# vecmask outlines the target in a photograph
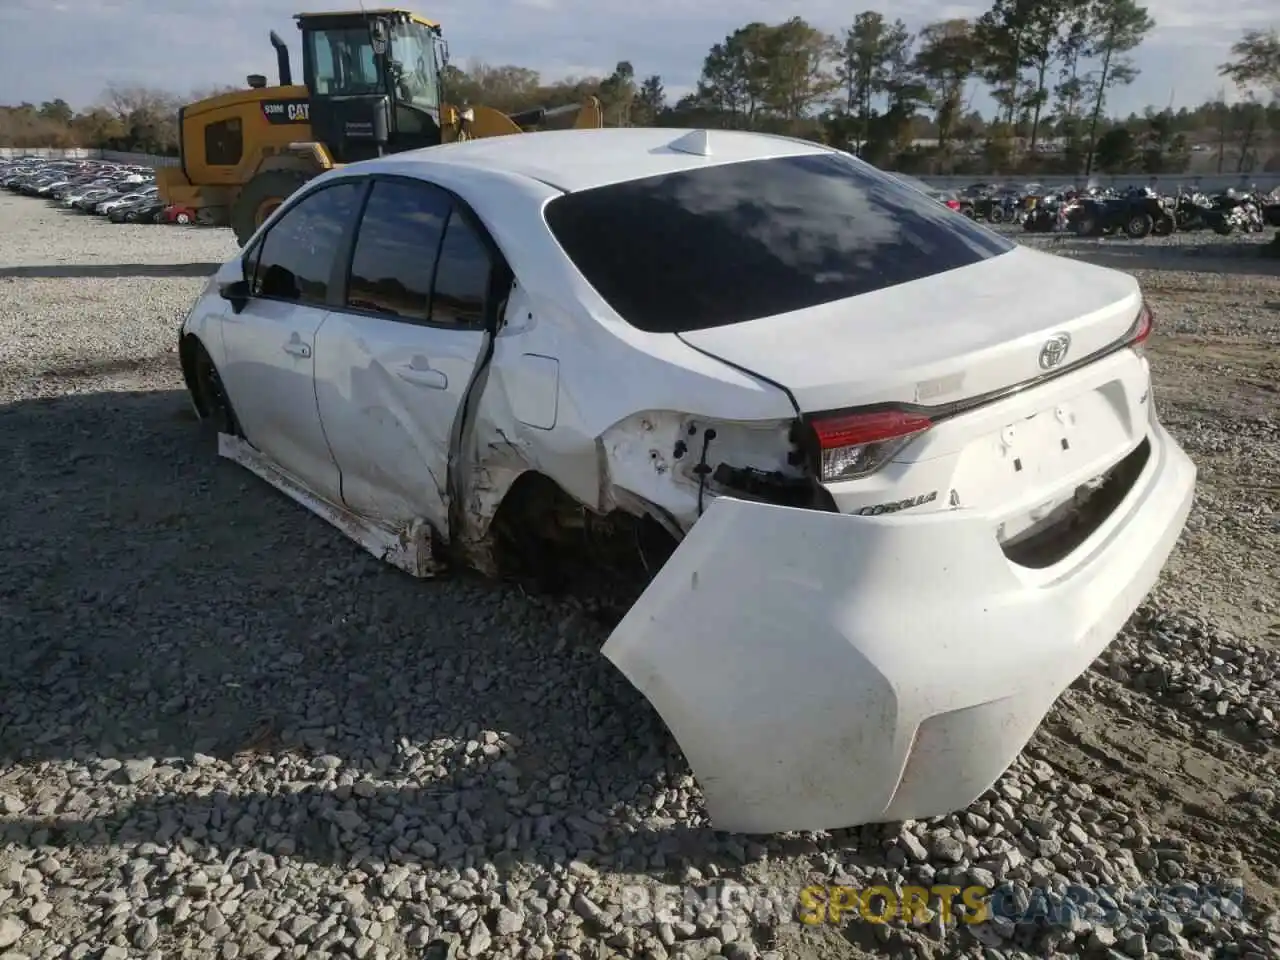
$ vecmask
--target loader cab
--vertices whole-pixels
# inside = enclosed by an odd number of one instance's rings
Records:
[[[295,17],[302,35],[304,81],[310,93],[310,121],[315,139],[327,145],[336,163],[349,163],[380,155],[434,145],[441,142],[441,75],[446,58],[439,25],[402,10],[373,10],[364,12],[300,14]]]

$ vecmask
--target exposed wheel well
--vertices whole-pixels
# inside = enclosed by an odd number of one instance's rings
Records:
[[[579,503],[547,475],[530,469],[517,478],[506,493],[489,528],[500,573],[515,579],[535,581],[540,588],[557,592],[585,590],[593,595],[612,595],[629,606],[675,550],[678,541],[661,521],[649,512],[633,513],[618,509],[603,515]]]

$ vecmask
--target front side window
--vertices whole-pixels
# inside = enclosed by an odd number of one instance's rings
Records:
[[[364,183],[342,182],[315,191],[290,208],[268,231],[258,249],[249,259],[256,262],[252,275],[251,287],[252,295],[318,306],[326,304],[336,256],[345,232],[354,218]]]
[[[565,194],[546,204],[545,220],[563,249],[594,289],[629,324],[650,332],[680,332],[726,325],[799,310],[887,288],[982,261],[1015,249],[1012,243],[873,168],[841,153],[824,153],[716,165]]]
[[[350,308],[381,313],[407,320],[425,322],[430,318],[432,286],[441,243],[452,202],[447,194],[429,185],[395,181],[379,181],[374,184],[363,214],[353,254],[349,277],[346,303]]]
[[[316,94],[324,96],[365,95],[385,92],[376,64],[369,29],[360,28],[317,30],[309,34],[315,73]]]
[[[390,51],[394,64],[396,96],[399,100],[425,109],[434,110],[440,107],[440,94],[438,80],[439,69],[434,36],[428,27],[410,21],[393,24],[390,31],[391,44]]]

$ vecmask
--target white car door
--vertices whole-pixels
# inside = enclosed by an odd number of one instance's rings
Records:
[[[444,191],[422,181],[381,177],[374,181],[354,245],[345,305],[331,313],[317,336],[316,382],[321,421],[342,477],[343,500],[353,512],[398,527],[420,517],[441,533],[448,533],[448,458],[456,421],[485,344],[489,290],[497,253],[480,226]]]
[[[316,404],[315,375],[316,336],[328,314],[332,278],[338,274],[339,249],[357,211],[363,183],[341,182],[309,194],[285,213],[244,257],[251,295],[239,313],[228,307],[223,314],[224,363],[220,373],[245,437],[279,467],[315,493],[337,504],[341,498],[340,474],[326,442]]]

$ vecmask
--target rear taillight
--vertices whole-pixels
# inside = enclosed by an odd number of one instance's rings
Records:
[[[1150,336],[1153,328],[1153,314],[1148,304],[1144,301],[1137,318],[1129,334],[1128,340],[1131,347],[1138,353],[1142,353],[1146,343]]]
[[[959,210],[961,206],[960,202],[951,198],[950,200],[944,201],[947,207],[952,210]]]
[[[932,420],[922,415],[899,410],[880,411],[819,416],[811,421],[820,457],[820,476],[822,483],[863,478],[879,470],[913,438],[932,427]]]

